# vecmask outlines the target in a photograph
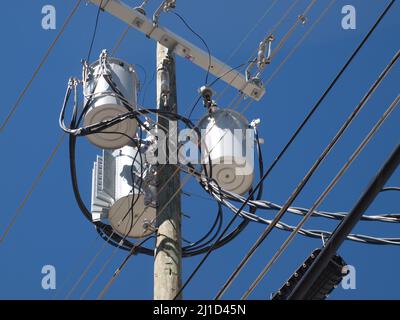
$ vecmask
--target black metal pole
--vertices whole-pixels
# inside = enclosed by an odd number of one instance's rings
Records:
[[[305,295],[318,278],[323,270],[326,268],[329,262],[336,253],[338,249],[350,233],[354,227],[382,189],[400,163],[400,143],[379,171],[364,193],[350,212],[341,222],[332,234],[325,246],[319,254],[309,269],[296,286],[288,298],[288,300],[303,300]]]

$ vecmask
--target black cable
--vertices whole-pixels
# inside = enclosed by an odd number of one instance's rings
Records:
[[[106,129],[108,127],[113,126],[115,121],[119,118],[118,116],[113,119],[104,122],[103,127],[99,124],[94,124],[92,128],[96,127],[97,129],[92,131],[87,128],[80,128],[78,131],[83,133],[73,134],[67,130],[75,131],[82,120],[91,103],[93,91],[89,97],[78,119],[76,112],[77,109],[75,105],[70,127],[65,129],[70,135],[70,168],[74,194],[79,207],[87,219],[96,226],[96,230],[104,240],[113,246],[127,251],[131,250],[134,245],[129,241],[115,233],[112,227],[101,222],[93,222],[91,218],[91,214],[85,205],[80,195],[76,174],[75,153],[75,148],[76,140],[78,135],[82,136],[99,132]],[[130,112],[127,112],[137,119],[138,113],[158,113],[167,114],[177,119],[182,121],[189,127],[195,130],[199,134],[198,130],[191,121],[177,114],[166,112],[161,112],[158,110],[151,110],[147,109],[142,112],[134,112],[128,104],[126,100],[121,96],[121,100]],[[245,229],[250,221],[244,220],[239,226],[217,244],[214,249],[219,248],[231,241]],[[197,255],[207,251],[211,247],[204,247],[205,243],[198,247],[191,246],[184,247],[183,257],[187,257]],[[68,101],[71,89],[69,88],[67,92],[60,118],[64,119],[65,108]],[[138,252],[153,256],[153,250],[142,247],[138,247]],[[111,87],[118,95],[123,95],[116,87],[112,80],[105,77]],[[102,132],[105,133],[113,133],[111,132]]]
[[[142,89],[147,82],[147,72],[144,66],[140,64],[136,63],[135,66],[135,67],[139,67],[142,71],[143,72],[144,80],[140,82],[144,84],[139,86],[141,87],[140,88],[139,91],[142,91]]]
[[[400,50],[399,50],[380,74],[378,78],[363,97],[360,102],[345,121],[317,159],[297,186],[272,221],[259,237],[241,261],[217,295],[218,299],[231,284],[251,258],[282,218],[309,181],[321,164],[326,158],[337,143],[343,136],[354,120],[365,106],[373,93],[374,93],[381,83],[386,77],[397,61],[400,57]]]
[[[206,48],[208,53],[209,64],[208,67],[205,79],[205,85],[207,85],[210,73],[210,71],[212,64],[212,57],[210,49],[207,43],[202,36],[199,35],[186,21],[180,14],[175,11],[172,11],[173,14],[178,17],[191,32],[199,38]]]
[[[95,25],[94,28],[90,45],[88,52],[87,59],[88,63],[89,61],[90,63],[91,55],[97,32],[99,22],[100,14],[101,10],[102,12],[102,5],[104,0],[101,0],[101,1],[98,8],[96,17],[95,21]]]
[[[206,246],[210,243],[217,237],[219,233],[222,228],[223,221],[223,217],[222,206],[220,202],[217,202],[218,205],[218,209],[217,214],[215,220],[213,224],[206,234],[203,236],[198,240],[190,244],[190,245],[194,247],[199,245],[200,243],[201,245],[200,249],[201,248]],[[214,231],[215,229],[216,231],[213,236],[204,243],[201,242],[205,241]],[[188,249],[188,251],[191,251],[196,249]],[[195,248],[198,249],[200,248]]]
[[[145,104],[146,96],[148,89],[150,84],[154,81],[156,73],[156,70],[155,70],[152,75],[152,78],[148,81],[146,83],[144,87],[143,86],[143,91],[141,101],[142,99],[141,105],[143,106]]]
[[[79,207],[86,218],[90,222],[94,224],[99,235],[107,242],[111,244],[116,247],[120,247],[126,250],[130,250],[132,244],[119,236],[120,235],[115,234],[111,227],[101,222],[92,222],[91,212],[87,208],[82,199],[80,194],[79,189],[76,172],[75,149],[77,136],[70,134],[69,144],[70,162],[70,172],[72,180],[74,195]],[[90,105],[97,83],[96,82],[91,93],[88,97],[87,101],[78,120],[77,119],[77,108],[75,104],[70,126],[71,129],[76,129],[79,125],[83,118],[84,114]],[[138,250],[143,253],[151,255],[153,252],[149,249],[140,247]],[[66,103],[68,102],[69,94],[67,94],[64,103],[63,109],[65,109]],[[64,110],[60,113],[62,114],[66,111]],[[64,119],[61,115],[59,119]]]
[[[199,95],[195,102],[190,110],[190,111],[187,117],[190,119],[195,109],[199,103],[202,98],[202,97],[203,96]]]
[[[373,26],[367,34],[363,39],[354,52],[345,64],[341,69],[328,88],[323,94],[298,128],[285,146],[257,184],[252,193],[254,194],[256,190],[260,187],[263,182],[270,173],[301,131],[321,104],[325,99],[351,63],[365,44],[372,34],[377,27],[385,16],[396,0],[392,0],[385,10],[376,21]],[[209,250],[206,254],[201,260],[176,295],[177,298],[190,282],[207,259],[213,250]],[[233,223],[250,200],[250,195],[246,200],[241,206],[238,211],[230,221],[225,229],[220,236],[221,238],[224,234]]]

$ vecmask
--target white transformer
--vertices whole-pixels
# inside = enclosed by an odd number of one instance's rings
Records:
[[[202,154],[201,159],[203,164],[207,164],[207,170],[211,177],[216,180],[223,189],[241,195],[245,194],[251,187],[254,179],[254,131],[250,129],[248,121],[239,113],[229,109],[218,109],[201,119],[199,126],[202,136]],[[208,165],[210,159],[212,166]]]
[[[105,120],[109,120],[119,115],[126,113],[130,111],[123,103],[124,98],[132,110],[136,110],[137,100],[137,93],[138,79],[134,67],[119,59],[108,57],[107,53],[104,49],[99,60],[88,67],[84,66],[84,73],[83,77],[84,87],[84,99],[85,105],[89,98],[91,99],[88,111],[85,115],[84,122],[85,127]],[[103,132],[89,135],[86,137],[95,145],[104,149],[115,149],[120,148],[130,143],[130,137],[135,137],[138,122],[134,119],[127,119],[107,129]],[[105,77],[110,77],[111,81],[119,91],[120,95],[117,94]],[[117,133],[106,133],[108,132],[119,132]]]
[[[149,203],[147,204],[143,190],[147,188],[145,181],[149,173],[142,164],[143,157],[141,158],[137,148],[130,146],[127,146],[113,151],[103,150],[103,156],[98,156],[93,168],[92,177],[92,204],[91,208],[93,221],[108,219],[109,223],[118,234],[134,238],[141,238],[150,235],[153,231],[150,225],[154,221],[156,214],[156,208]]]

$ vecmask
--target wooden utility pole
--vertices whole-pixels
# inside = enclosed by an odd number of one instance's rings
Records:
[[[157,216],[157,225],[158,229],[156,242],[154,266],[154,300],[173,300],[181,287],[182,252],[181,239],[181,202],[179,189],[180,187],[180,178],[179,173],[176,173],[176,165],[162,163],[158,165],[157,178],[157,193],[158,197]],[[157,43],[157,106],[159,110],[164,110],[173,112],[177,112],[176,71],[175,56],[171,51],[159,43]],[[158,130],[170,130],[168,119],[158,116]],[[167,140],[166,158],[168,159],[168,155],[176,152],[168,149],[169,144]],[[176,145],[177,136],[171,136],[175,141],[171,141],[171,145]],[[159,145],[158,151],[159,155],[165,151]],[[166,132],[166,136],[169,137],[169,132]]]

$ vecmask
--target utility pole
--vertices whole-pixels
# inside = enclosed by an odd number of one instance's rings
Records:
[[[168,163],[169,164],[159,164],[157,172],[157,193],[158,197],[157,216],[157,227],[158,227],[155,251],[154,266],[154,300],[173,300],[180,289],[182,282],[181,276],[182,264],[181,227],[181,202],[179,190],[180,186],[180,175],[176,171],[176,165]],[[159,43],[157,43],[157,108],[164,111],[177,112],[176,70],[174,53]],[[168,118],[158,116],[158,130],[170,130]],[[173,153],[169,158],[169,152],[174,152],[168,149],[168,145],[176,145],[176,137],[170,136],[175,139],[170,142],[167,139],[167,149],[163,151],[159,143],[158,149],[158,153],[166,151],[166,159],[173,158]],[[166,136],[169,137],[169,132],[165,132]]]

